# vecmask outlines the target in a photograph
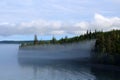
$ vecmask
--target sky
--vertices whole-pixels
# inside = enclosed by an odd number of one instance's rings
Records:
[[[54,36],[58,39],[59,39],[66,36],[71,37],[83,34],[88,30],[94,31],[95,29],[98,30],[108,31],[114,29],[120,29],[120,0],[0,0],[0,40],[32,40],[34,39],[34,35],[37,34],[38,35],[38,39],[46,40],[50,39]]]

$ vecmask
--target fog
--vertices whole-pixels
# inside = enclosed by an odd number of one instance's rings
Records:
[[[20,45],[16,44],[1,44],[0,47],[0,53],[1,51],[0,56],[0,80],[82,80],[80,79],[84,80],[88,80],[89,79],[94,80],[95,78],[95,77],[92,73],[91,75],[91,70],[89,66],[81,65],[74,63],[71,62],[70,64],[62,63],[64,64],[56,63],[54,64],[50,63],[52,64],[47,64],[43,65],[39,59],[40,58],[35,59],[35,57],[33,55],[34,53],[31,55],[34,57],[29,58],[29,53],[25,56],[28,56],[28,58],[26,57],[22,58],[24,57],[19,57],[21,54],[18,53],[18,46]],[[24,54],[23,52],[22,56]],[[44,63],[45,59],[43,62]]]
[[[39,61],[43,62],[43,60],[47,62],[50,61],[55,60],[55,61],[60,60],[73,60],[71,61],[75,60],[88,61],[90,58],[91,51],[95,44],[95,40],[90,40],[88,41],[84,41],[76,43],[57,45],[59,44],[54,45],[50,44],[51,45],[44,45],[34,46],[30,46],[24,47],[19,49],[19,53],[18,54],[19,60],[23,61],[21,62],[30,61],[35,61],[35,62]],[[48,61],[46,61],[47,59]]]
[[[91,74],[91,68],[86,64],[84,62],[86,62],[86,60],[88,61],[90,57],[91,50],[94,46],[95,44],[95,40],[91,40],[89,41],[84,41],[76,43],[60,45],[46,45],[34,46],[30,46],[24,47],[19,49],[18,57],[18,61],[19,65],[25,69],[27,69],[28,68],[33,70],[34,75],[34,80],[40,79],[43,80],[43,79],[50,80],[50,79],[55,80],[95,80],[96,77],[95,76]],[[78,61],[79,61],[83,62],[83,63],[78,63]]]

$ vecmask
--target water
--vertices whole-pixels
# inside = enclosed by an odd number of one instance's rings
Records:
[[[44,61],[35,60],[29,59],[29,61],[28,61],[24,59],[19,57],[18,52],[19,49],[18,48],[19,45],[13,44],[1,44],[0,47],[0,80],[120,80],[120,72],[118,68],[118,70],[101,68],[93,67],[87,64],[80,64],[77,62],[72,62],[67,63],[63,61],[64,62],[54,62],[46,63],[45,65]]]

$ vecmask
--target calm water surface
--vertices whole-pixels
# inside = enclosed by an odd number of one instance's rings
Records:
[[[0,80],[120,80],[120,71],[118,70],[102,69],[89,66],[86,64],[80,64],[72,62],[66,63],[62,62],[55,63],[53,62],[48,64],[42,64],[45,62],[43,61],[36,60],[30,59],[32,60],[27,61],[24,59],[19,57],[18,53],[19,49],[18,50],[19,45],[13,44],[1,44],[0,47]],[[41,63],[42,61],[43,63]]]

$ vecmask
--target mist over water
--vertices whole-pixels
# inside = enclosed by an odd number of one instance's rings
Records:
[[[49,63],[45,63],[49,61],[47,60],[48,61],[43,60],[39,60],[40,54],[37,59],[34,58],[36,58],[38,54],[35,53],[32,53],[30,50],[31,54],[27,53],[24,55],[20,55],[19,50],[19,45],[13,44],[1,44],[0,47],[0,80],[120,80],[120,72],[118,71],[102,69],[95,67],[91,66],[87,63],[82,63],[71,60],[55,61],[57,60],[50,61]],[[28,58],[29,54],[31,57]],[[33,50],[36,51],[38,52],[38,50]],[[36,55],[34,56],[33,54],[34,54]],[[85,46],[84,44],[82,45]],[[85,47],[81,47],[83,48]],[[25,51],[27,51],[26,49]]]
[[[24,58],[24,57],[27,58],[33,58],[37,59],[37,58],[41,59],[45,59],[46,61],[46,59],[51,60],[49,59],[54,60],[65,60],[70,59],[68,60],[75,59],[73,60],[78,59],[86,59],[90,58],[90,55],[91,51],[95,44],[95,40],[90,40],[92,41],[84,41],[76,43],[67,44],[57,45],[58,44],[54,45],[50,44],[52,45],[45,45],[35,46],[31,46],[20,48],[19,53],[19,57]]]

